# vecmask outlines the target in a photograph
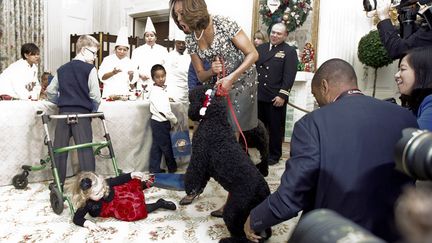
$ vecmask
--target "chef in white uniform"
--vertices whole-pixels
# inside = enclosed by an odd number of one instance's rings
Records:
[[[151,78],[150,71],[153,65],[158,64],[165,65],[168,52],[166,48],[156,43],[156,31],[154,27],[153,23],[150,17],[148,16],[145,28],[144,38],[146,43],[144,45],[140,46],[133,51],[132,56],[132,60],[138,69],[137,86],[136,85],[137,90],[142,89],[143,91],[144,99],[148,99],[148,92],[151,88],[153,86],[153,82]]]
[[[120,96],[126,96],[129,94],[130,84],[134,82],[134,74],[136,70],[135,66],[129,57],[129,45],[127,35],[127,27],[122,27],[119,31],[116,41],[114,53],[104,58],[99,69],[98,74],[99,78],[103,84],[102,98],[112,98]]]
[[[177,27],[174,33],[175,45],[175,49],[169,53],[166,64],[167,76],[166,83],[167,87],[167,91],[170,98],[177,102],[188,103],[188,71],[191,60],[190,56],[186,49],[185,40],[185,34],[180,30]]]

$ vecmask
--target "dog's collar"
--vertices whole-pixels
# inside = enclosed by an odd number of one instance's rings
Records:
[[[212,98],[214,97],[215,91],[212,89],[208,89],[205,93],[206,97],[203,103],[203,105],[199,112],[200,115],[203,116],[205,115],[207,108],[211,103]]]

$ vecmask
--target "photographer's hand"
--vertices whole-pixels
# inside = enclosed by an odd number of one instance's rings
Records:
[[[387,0],[378,0],[376,9],[378,17],[381,21],[385,19],[389,19],[390,17],[390,13],[389,15],[391,5],[391,1]]]

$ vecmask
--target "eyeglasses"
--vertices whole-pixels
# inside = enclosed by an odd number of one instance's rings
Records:
[[[88,48],[84,48],[87,50],[92,53],[96,58],[97,55],[97,51],[93,51]]]

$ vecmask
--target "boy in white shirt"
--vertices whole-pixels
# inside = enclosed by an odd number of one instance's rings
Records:
[[[40,51],[38,47],[33,43],[27,43],[22,45],[21,50],[21,55],[22,59],[20,59],[9,66],[0,74],[0,100],[5,99],[17,99],[26,100],[30,99],[31,94],[30,91],[32,91],[35,86],[40,86],[38,79],[38,69],[37,65],[40,59]]]
[[[154,83],[149,95],[150,104],[151,120],[150,125],[151,123],[152,135],[153,141],[150,153],[150,158],[149,173],[163,173],[166,171],[159,168],[160,166],[162,155],[164,155],[169,174],[177,171],[177,165],[173,154],[170,135],[171,125],[177,124],[177,119],[171,110],[169,99],[165,86],[166,74],[165,68],[161,64],[156,64],[151,69],[151,76]]]

